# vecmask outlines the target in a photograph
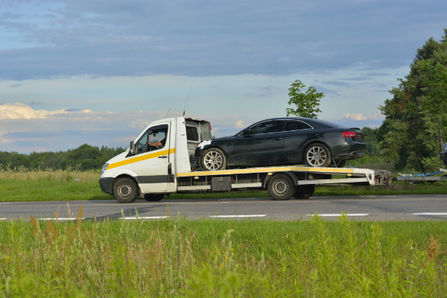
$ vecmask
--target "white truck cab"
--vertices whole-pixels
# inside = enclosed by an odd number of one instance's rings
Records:
[[[130,148],[106,162],[103,166],[100,181],[101,188],[104,192],[115,195],[118,200],[123,202],[132,201],[139,195],[144,195],[147,200],[158,200],[166,193],[175,192],[177,187],[175,173],[189,172],[193,169],[195,148],[201,141],[212,138],[211,129],[209,122],[180,117],[159,120],[151,123],[130,143]]]

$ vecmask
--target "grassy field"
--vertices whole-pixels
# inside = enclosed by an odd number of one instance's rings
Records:
[[[204,220],[200,221],[169,220],[152,222],[142,221],[86,222],[78,221],[73,223],[39,222],[32,218],[30,222],[0,222],[0,297],[26,296],[131,297],[137,296],[246,297],[269,297],[312,296],[316,297],[403,296],[443,297],[447,291],[446,264],[447,222],[400,222],[381,223],[351,222],[344,218],[337,222],[322,222],[317,218],[309,222],[233,221]]]
[[[8,170],[0,170],[0,201],[43,201],[66,200],[83,200],[112,199],[113,197],[104,193],[100,190],[98,181],[99,177],[99,172],[95,171],[70,171],[66,170],[44,171]],[[374,187],[368,186],[317,187],[315,195],[319,196],[330,195],[376,195],[419,194],[447,194],[447,182],[438,182],[431,184],[417,184],[413,185],[405,183],[395,183],[389,186],[378,186]],[[211,193],[173,194],[171,198],[196,198],[233,197],[268,197],[267,191],[240,191],[239,192]]]

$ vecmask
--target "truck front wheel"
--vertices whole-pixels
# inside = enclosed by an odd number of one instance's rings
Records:
[[[267,185],[268,191],[273,200],[289,200],[296,192],[296,188],[292,180],[288,175],[284,174],[276,174],[269,180]]]
[[[137,185],[133,179],[126,177],[122,177],[124,178],[118,178],[113,185],[113,192],[116,199],[121,203],[130,203],[136,200],[137,197],[139,192],[138,190],[138,186]]]

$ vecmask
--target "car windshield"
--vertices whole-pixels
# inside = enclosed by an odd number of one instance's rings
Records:
[[[447,151],[447,144],[445,144],[443,150],[446,151]]]

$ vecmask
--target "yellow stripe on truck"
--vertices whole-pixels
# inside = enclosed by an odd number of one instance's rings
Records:
[[[177,177],[207,176],[219,175],[244,174],[257,173],[284,172],[288,171],[311,172],[338,174],[351,174],[355,173],[354,169],[338,168],[323,168],[288,166],[283,167],[269,167],[257,168],[239,169],[225,170],[211,171],[191,172],[181,173],[177,174]]]
[[[135,157],[123,160],[123,161],[116,162],[108,165],[107,170],[118,167],[146,160],[150,159],[169,154],[174,154],[176,150],[175,148],[171,148],[173,149],[169,149],[152,153]]]

